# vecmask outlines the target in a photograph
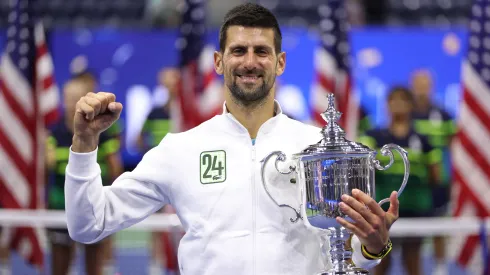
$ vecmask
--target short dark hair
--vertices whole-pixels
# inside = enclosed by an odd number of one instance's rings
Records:
[[[232,9],[225,15],[224,20],[219,33],[219,40],[220,52],[224,51],[227,38],[227,31],[230,26],[256,27],[265,28],[272,28],[274,32],[274,43],[276,53],[280,53],[282,46],[282,34],[277,19],[271,11],[264,7],[257,4],[247,3],[237,6]]]
[[[405,86],[400,85],[396,85],[390,88],[387,96],[387,100],[390,101],[393,97],[393,96],[397,94],[401,94],[409,101],[413,104],[414,98],[413,100],[413,95],[410,89]]]

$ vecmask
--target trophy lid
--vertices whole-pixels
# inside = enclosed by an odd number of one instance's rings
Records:
[[[328,123],[321,130],[323,137],[318,143],[311,145],[295,156],[302,157],[307,156],[331,154],[354,154],[359,155],[370,154],[376,152],[363,144],[347,140],[345,137],[345,131],[338,125],[338,121],[343,114],[335,109],[335,99],[333,94],[327,94],[328,102],[328,107],[326,111],[321,114],[322,118]]]

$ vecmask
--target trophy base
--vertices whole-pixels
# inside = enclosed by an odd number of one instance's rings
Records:
[[[366,270],[359,268],[348,268],[350,269],[339,271],[334,270],[324,271],[322,272],[315,275],[359,275],[368,274],[370,273]]]

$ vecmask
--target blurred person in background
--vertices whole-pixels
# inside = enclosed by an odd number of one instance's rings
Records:
[[[389,93],[387,103],[391,120],[388,128],[368,130],[365,134],[359,138],[362,143],[378,151],[384,145],[390,143],[396,144],[407,150],[411,168],[408,182],[403,194],[399,197],[400,203],[399,214],[401,218],[424,217],[431,217],[433,208],[430,184],[439,183],[439,164],[441,160],[440,151],[432,147],[425,136],[419,134],[413,129],[411,116],[414,104],[412,94],[406,87],[392,87]],[[422,275],[421,250],[423,238],[419,237],[393,238],[393,245],[401,245],[402,253],[402,262],[408,275]],[[392,191],[400,188],[404,175],[403,162],[399,158],[388,170],[376,172],[376,197],[377,201],[389,196]],[[387,275],[391,262],[391,257],[387,257],[375,268],[375,275]],[[382,164],[386,164],[389,158],[380,156],[379,158]]]
[[[149,114],[144,124],[139,140],[139,146],[145,152],[152,148],[157,146],[166,135],[169,132],[175,133],[179,130],[173,118],[175,117],[174,112],[177,103],[178,90],[180,78],[180,70],[177,68],[164,68],[158,74],[158,79],[159,85],[163,87],[168,94],[168,99],[163,105],[154,107]],[[171,274],[179,274],[177,255],[178,244],[184,232],[161,231],[163,232],[152,232],[151,243],[151,250],[152,262],[150,266],[150,275],[158,275],[162,274],[162,267]],[[169,214],[176,214],[174,209],[171,205],[167,205],[158,212]]]
[[[432,103],[431,98],[433,87],[433,79],[431,73],[427,70],[419,69],[412,74],[411,85],[415,101],[415,106],[413,115],[415,131],[428,137],[429,142],[431,146],[441,151],[442,155],[442,165],[440,171],[440,176],[441,184],[435,184],[431,185],[433,188],[432,193],[433,197],[434,209],[433,213],[435,217],[447,216],[450,199],[451,168],[449,151],[451,139],[456,132],[456,125],[447,112]],[[444,275],[448,274],[445,249],[445,240],[443,236],[436,236],[433,240],[436,264],[432,274],[437,275]]]
[[[368,113],[365,109],[364,107],[360,106],[360,111],[358,129],[358,136],[361,136],[365,134],[367,130],[373,129],[373,126],[370,120],[370,117]]]
[[[73,130],[73,118],[78,100],[89,92],[93,92],[96,87],[96,78],[90,72],[83,72],[74,76],[65,84],[63,93],[64,101],[64,119],[60,120],[50,131],[51,135],[47,139],[47,158],[46,163],[49,172],[53,174],[54,182],[47,187],[48,194],[47,205],[49,209],[64,210],[65,202],[64,192],[65,170],[68,160],[70,146],[72,142]],[[116,123],[109,131],[100,136],[98,158],[101,163],[101,171],[104,184],[108,185],[123,172],[123,165],[119,154],[120,140]],[[69,236],[67,229],[48,229],[48,237],[51,244],[52,262],[52,275],[67,275],[75,254],[76,243]],[[97,243],[89,245],[83,245],[85,250],[85,266],[86,274],[93,275],[114,275],[111,236]]]
[[[165,135],[170,132],[176,132],[176,124],[171,117],[172,117],[174,105],[176,104],[178,94],[178,88],[180,77],[180,72],[178,68],[163,68],[158,74],[158,84],[164,88],[168,96],[166,102],[162,105],[153,107],[147,117],[138,140],[138,144],[141,150],[145,152],[151,148],[159,144]]]
[[[10,251],[8,247],[8,246],[4,240],[6,232],[5,233],[6,230],[1,227],[0,228],[0,275],[11,275],[10,255]]]

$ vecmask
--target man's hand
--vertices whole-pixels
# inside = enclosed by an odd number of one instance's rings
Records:
[[[46,129],[44,138],[45,140],[45,153],[44,151],[46,168],[49,170],[54,169],[54,168],[56,164],[56,149],[55,145],[50,142],[49,139],[50,134],[48,130],[47,131]]]
[[[397,192],[392,192],[390,199],[390,207],[386,213],[376,201],[366,194],[358,189],[352,190],[353,197],[344,194],[340,206],[342,212],[349,216],[354,222],[349,222],[342,218],[338,217],[336,221],[355,234],[366,248],[369,253],[376,254],[380,253],[387,244],[389,239],[389,230],[394,222],[399,218],[399,202],[397,196]]]
[[[74,152],[90,152],[96,149],[100,133],[109,128],[119,117],[123,108],[122,104],[115,101],[116,99],[115,95],[111,93],[100,92],[98,93],[89,93],[78,101],[76,106],[76,110],[74,118],[74,135],[72,148]]]

